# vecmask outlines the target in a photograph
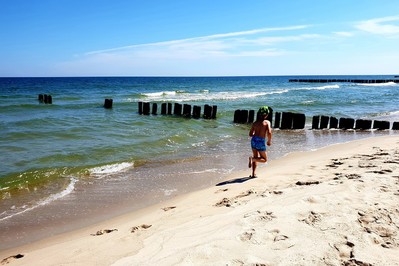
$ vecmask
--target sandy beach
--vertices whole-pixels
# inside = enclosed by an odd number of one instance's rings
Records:
[[[46,239],[27,245],[0,251],[0,265],[7,265],[399,265],[399,136],[375,137],[327,147],[315,151],[293,153],[259,168],[258,178],[247,178],[251,170],[234,173],[224,181],[206,189],[181,196],[160,204],[75,231]],[[243,158],[242,164],[247,164],[247,158]]]

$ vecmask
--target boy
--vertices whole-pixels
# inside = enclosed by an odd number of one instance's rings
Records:
[[[269,113],[269,109],[268,106],[263,106],[258,110],[257,115],[257,120],[253,123],[251,128],[249,132],[249,136],[251,137],[251,145],[253,156],[249,158],[248,168],[252,168],[252,175],[249,177],[256,178],[255,171],[257,167],[257,163],[266,163],[267,161],[266,146],[265,141],[267,136],[267,146],[271,145],[272,134],[270,121],[266,120]]]

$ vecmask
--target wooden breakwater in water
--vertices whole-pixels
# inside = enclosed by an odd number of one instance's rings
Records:
[[[201,106],[185,104],[175,103],[174,105],[171,103],[161,103],[161,115],[171,115],[182,116],[188,118],[193,118],[197,119],[201,117]],[[142,102],[138,102],[138,113],[141,115],[157,115],[158,111],[158,103]],[[209,105],[205,104],[204,107],[204,111],[202,117],[205,119],[216,119],[217,111],[217,105]]]
[[[393,122],[391,128],[391,123],[388,121],[362,119],[344,118],[346,117],[338,118],[330,116],[320,115],[312,117],[312,130],[332,129],[353,130],[369,130],[373,129],[378,130],[399,130],[399,122]],[[267,118],[271,123],[273,128],[277,128],[283,130],[305,129],[306,118],[305,114],[301,113],[287,112],[276,112],[273,118],[273,109],[269,107],[269,115]],[[244,124],[253,123],[256,118],[255,110],[235,110],[233,123]]]
[[[321,83],[340,82],[345,82],[358,83],[375,84],[386,83],[390,82],[399,83],[399,79],[289,79],[289,82],[298,82],[317,83]]]

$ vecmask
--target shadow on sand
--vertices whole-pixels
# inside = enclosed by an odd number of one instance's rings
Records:
[[[224,181],[220,183],[216,184],[216,186],[220,186],[232,184],[240,184],[255,178],[257,177],[248,176],[250,177],[246,177],[238,178],[230,180]]]

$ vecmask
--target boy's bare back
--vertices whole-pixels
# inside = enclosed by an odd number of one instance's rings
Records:
[[[250,136],[256,136],[264,138],[266,138],[266,134],[267,135],[271,134],[271,130],[270,121],[266,120],[262,120],[264,121],[258,121],[254,122],[250,131]]]

